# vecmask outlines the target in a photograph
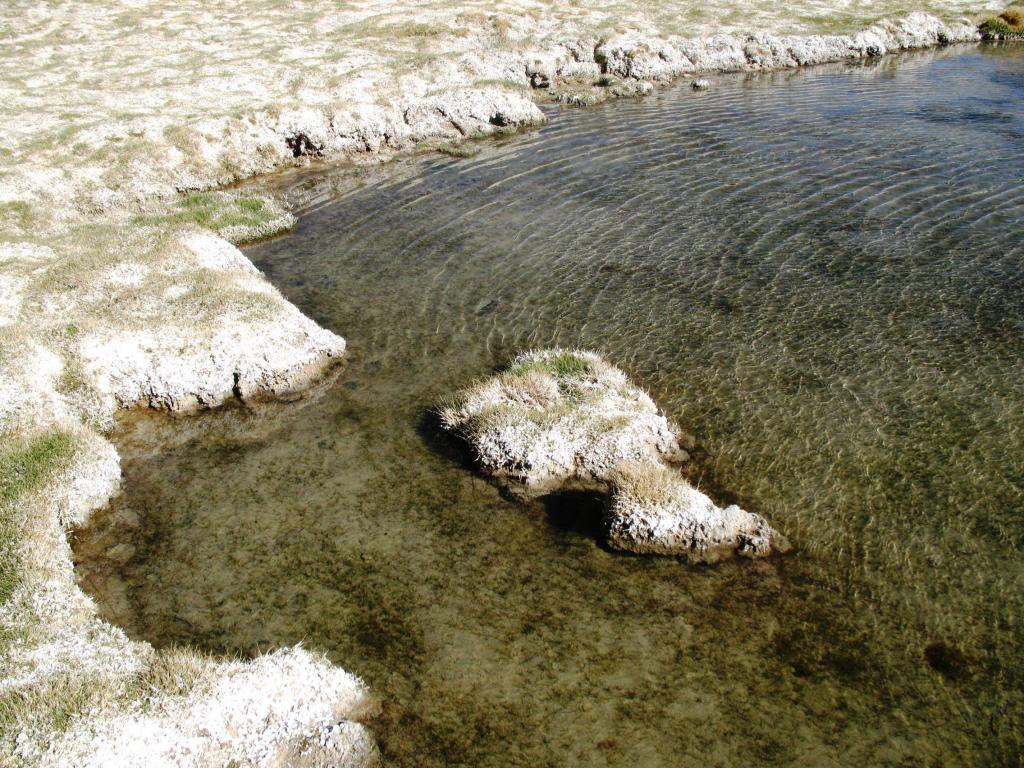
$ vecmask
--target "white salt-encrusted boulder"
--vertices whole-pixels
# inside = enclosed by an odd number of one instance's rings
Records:
[[[518,498],[529,499],[570,490],[596,490],[609,494],[605,523],[608,545],[627,551],[685,556],[692,560],[709,561],[733,554],[757,558],[785,548],[784,540],[763,518],[734,506],[722,510],[671,467],[688,459],[674,428],[647,394],[631,383],[626,375],[593,352],[556,349],[523,353],[505,371],[461,392],[439,410],[442,427],[468,441],[481,468]]]
[[[735,504],[720,509],[707,495],[695,488],[671,469],[663,466],[642,465],[623,468],[613,480],[605,523],[607,542],[611,547],[640,554],[686,555],[691,561],[712,562],[735,554],[752,559],[789,548],[782,537],[759,515],[745,511]]]
[[[625,464],[687,460],[674,430],[647,394],[631,384],[624,373],[590,352],[553,350],[522,354],[502,373],[458,394],[453,401],[441,409],[442,426],[464,437],[471,444],[484,471],[501,481],[514,496],[527,499],[567,490],[606,490],[617,468]]]

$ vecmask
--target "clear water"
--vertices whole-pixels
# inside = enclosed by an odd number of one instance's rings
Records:
[[[1020,766],[1024,728],[1024,266],[1024,47],[961,48],[856,66],[718,79],[708,94],[677,89],[588,111],[554,110],[549,127],[484,147],[474,159],[427,157],[372,171],[309,174],[286,181],[291,195],[311,201],[293,234],[247,251],[294,303],[350,341],[349,362],[326,391],[302,404],[252,412],[236,409],[188,420],[143,419],[122,437],[126,496],[75,542],[85,584],[108,615],[141,639],[246,654],[302,640],[363,677],[383,701],[384,713],[373,725],[389,762],[403,766]],[[492,370],[520,349],[553,344],[591,346],[628,370],[704,447],[695,475],[721,501],[736,501],[767,516],[796,546],[784,558],[701,567],[611,553],[593,537],[594,500],[579,498],[529,507],[505,499],[429,428],[425,413],[437,398]],[[125,506],[143,522],[134,557],[116,568],[94,554]]]

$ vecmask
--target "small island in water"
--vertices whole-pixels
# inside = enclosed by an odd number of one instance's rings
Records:
[[[608,544],[615,549],[647,554],[678,555],[697,562],[711,562],[733,554],[753,558],[788,549],[785,540],[760,516],[731,505],[723,509],[684,479],[675,466],[690,458],[681,444],[680,434],[645,392],[632,383],[625,373],[590,351],[554,349],[522,353],[504,371],[459,393],[438,409],[442,426],[467,441],[480,467],[518,498],[529,499],[569,491],[592,490],[608,494],[603,526]]]

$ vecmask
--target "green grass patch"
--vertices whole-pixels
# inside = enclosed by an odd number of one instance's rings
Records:
[[[194,224],[218,232],[231,228],[240,227],[256,229],[277,219],[282,215],[267,205],[265,201],[257,198],[244,198],[218,193],[209,192],[190,194],[180,199],[168,213],[161,215],[137,217],[136,223],[142,225],[159,225]]]
[[[979,25],[979,31],[986,37],[994,37],[1012,34],[1010,27],[998,17],[994,17],[986,20]]]
[[[26,716],[34,718],[38,724],[45,723],[50,731],[62,732],[66,730],[73,717],[80,712],[91,699],[90,692],[92,687],[67,675],[44,686],[32,686],[11,689],[0,695],[0,733],[11,736],[22,726]]]
[[[37,489],[59,469],[65,466],[74,454],[76,445],[74,438],[68,433],[61,431],[53,431],[39,435],[27,440],[15,440],[0,450],[0,506],[7,507],[28,492]]]
[[[51,431],[25,439],[7,439],[0,451],[0,603],[6,602],[11,596],[18,583],[17,539],[21,532],[22,521],[17,504],[26,494],[39,489],[52,479],[56,473],[68,465],[76,451],[76,440],[68,433],[61,431]]]
[[[507,371],[508,376],[522,376],[533,372],[546,373],[558,378],[589,375],[594,372],[591,363],[586,359],[572,353],[562,353],[547,358],[526,360],[514,363]]]
[[[1011,6],[997,16],[984,20],[979,26],[979,30],[985,38],[1004,37],[1015,37],[1024,36],[1024,7],[1018,6]]]
[[[0,220],[13,222],[16,226],[23,230],[30,229],[35,217],[34,216],[31,207],[27,202],[21,201],[12,201],[0,204]]]

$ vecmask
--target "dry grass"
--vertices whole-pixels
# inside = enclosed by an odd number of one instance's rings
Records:
[[[244,242],[277,233],[291,226],[295,219],[269,198],[242,197],[222,192],[192,193],[175,201],[172,205],[156,214],[139,215],[133,222],[139,226],[157,227],[164,230],[186,224],[191,224],[211,230],[233,242]]]
[[[1011,6],[997,16],[988,18],[979,25],[982,34],[988,37],[995,37],[1004,38],[1024,35],[1024,6]]]
[[[617,468],[612,480],[613,493],[629,501],[633,505],[641,507],[666,506],[672,503],[681,484],[685,482],[678,473],[662,463],[647,462],[626,464]]]
[[[93,677],[84,679],[78,676],[65,674],[48,678],[44,684],[12,688],[0,694],[0,733],[9,736],[18,733],[22,728],[30,727],[51,733],[60,733],[66,730],[73,718],[89,708],[103,705],[112,699],[110,682]]]
[[[122,697],[126,701],[143,700],[153,697],[180,696],[197,693],[212,681],[217,663],[210,655],[192,648],[178,646],[165,649],[155,654],[139,675],[132,677],[127,681]]]
[[[76,450],[76,442],[69,433],[55,430],[29,435],[0,434],[0,603],[6,603],[12,596],[20,580],[19,568],[25,509],[22,502],[25,496],[40,489],[70,464]]]
[[[547,409],[557,404],[563,398],[563,391],[557,378],[545,372],[537,370],[531,370],[516,375],[504,374],[501,378],[502,394],[511,401],[533,409]]]
[[[178,647],[149,653],[144,664],[136,674],[125,676],[67,673],[51,676],[39,683],[11,688],[0,694],[0,734],[9,737],[27,728],[36,733],[61,734],[68,730],[75,719],[92,712],[113,711],[135,702],[137,712],[145,713],[158,704],[164,707],[171,698],[200,694],[215,679],[218,662],[207,654],[185,647]]]
[[[488,436],[496,434],[508,428],[521,428],[524,424],[519,408],[504,403],[486,406],[459,424],[458,432],[470,445],[475,445]]]
[[[1018,6],[1012,6],[999,15],[1007,24],[1019,30],[1024,29],[1024,7]]]

